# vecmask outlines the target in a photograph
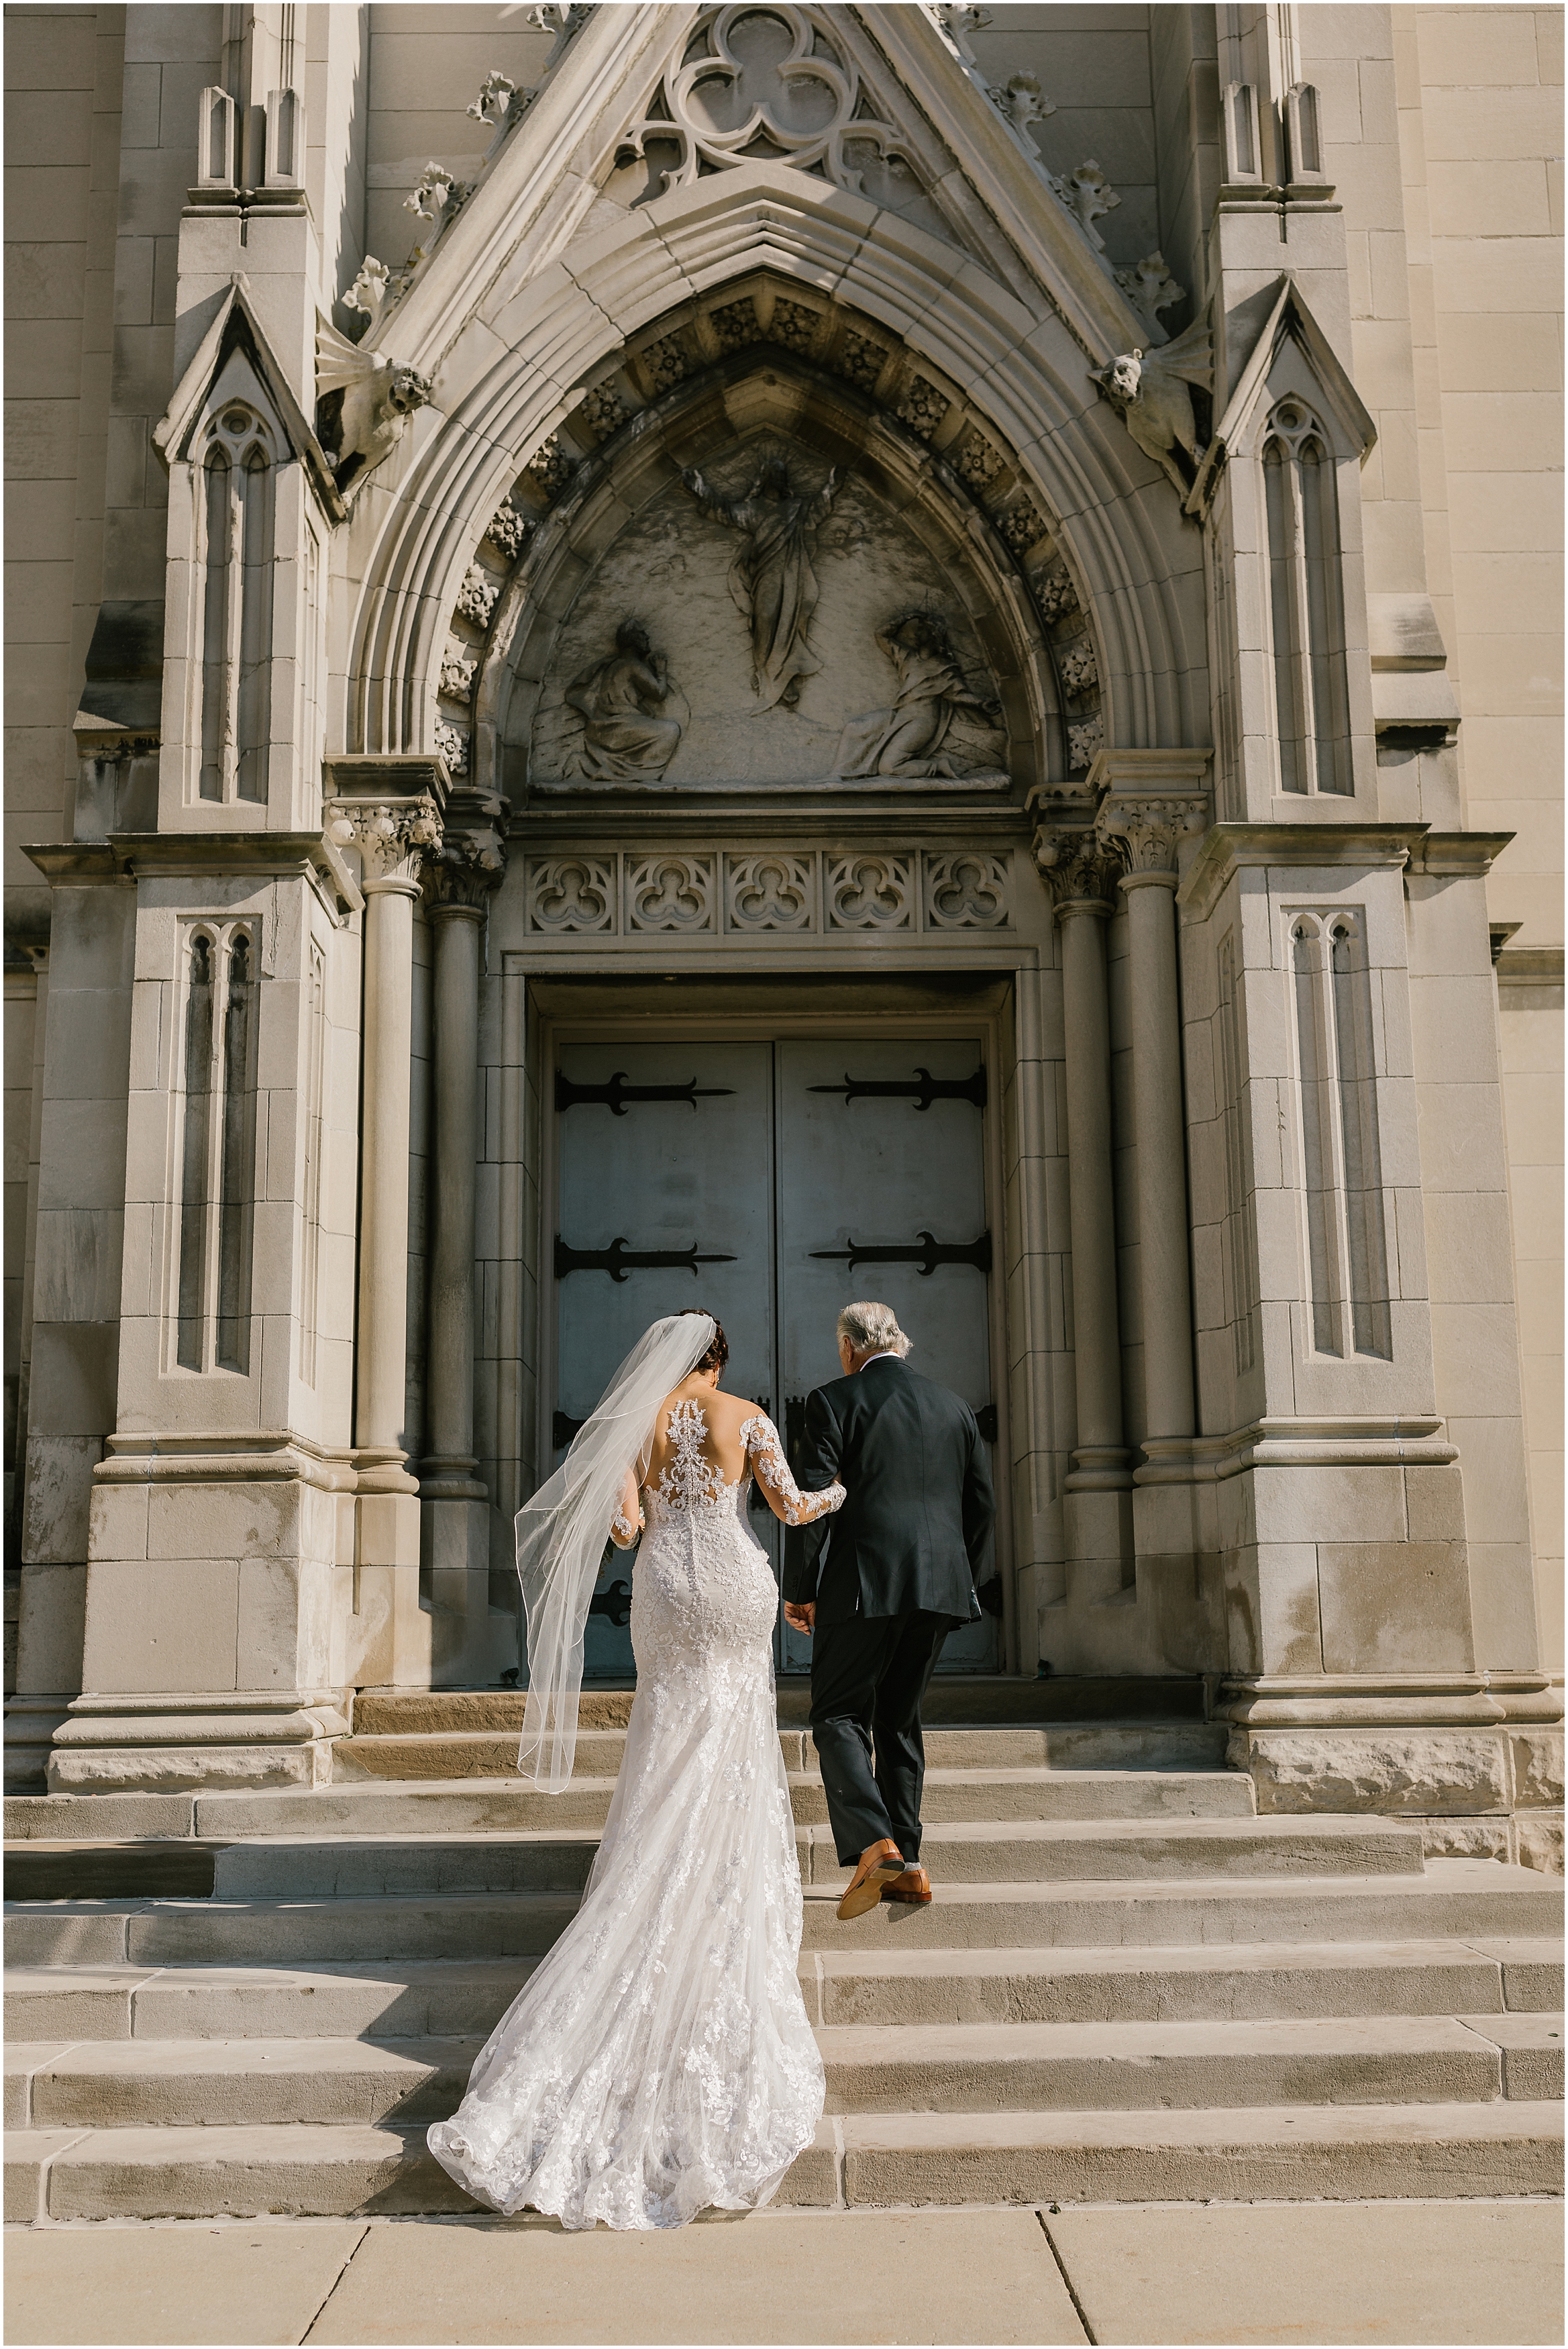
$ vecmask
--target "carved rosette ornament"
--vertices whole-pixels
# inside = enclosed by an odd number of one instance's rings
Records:
[[[379,890],[398,889],[416,895],[428,850],[440,847],[443,831],[435,800],[421,798],[346,802],[330,825],[330,835],[338,845],[356,847],[361,859],[362,886],[366,895]]]
[[[1181,833],[1201,829],[1204,822],[1203,802],[1184,797],[1130,797],[1112,793],[1101,803],[1095,829],[1108,843],[1114,843],[1125,855],[1127,869],[1121,884],[1125,889],[1148,879],[1175,887],[1177,877],[1177,850]]]
[[[1049,887],[1058,916],[1080,909],[1109,914],[1122,862],[1119,849],[1091,826],[1038,831],[1035,842],[1035,859]]]

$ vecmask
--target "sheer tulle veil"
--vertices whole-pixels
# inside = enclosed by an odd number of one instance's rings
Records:
[[[529,1683],[518,1766],[548,1792],[561,1792],[571,1779],[576,1742],[586,1619],[606,1540],[629,1468],[645,1472],[660,1402],[693,1368],[711,1343],[717,1324],[705,1313],[664,1318],[651,1325],[616,1370],[599,1403],[574,1439],[562,1464],[521,1508],[515,1520],[517,1565],[527,1619]]]

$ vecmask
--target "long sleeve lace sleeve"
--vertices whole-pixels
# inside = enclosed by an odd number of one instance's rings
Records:
[[[740,1433],[752,1471],[776,1516],[788,1526],[799,1528],[841,1507],[847,1496],[844,1486],[836,1481],[819,1492],[802,1493],[792,1476],[775,1425],[766,1415],[758,1414],[744,1422]]]
[[[638,1486],[634,1474],[628,1472],[620,1500],[611,1522],[610,1537],[618,1549],[631,1548],[645,1527],[645,1521],[640,1502]]]

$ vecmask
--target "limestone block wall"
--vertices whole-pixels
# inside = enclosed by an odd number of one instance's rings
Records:
[[[1529,1459],[1529,1497],[1544,1659],[1561,1671],[1563,1630],[1561,1006],[1563,968],[1561,501],[1540,491],[1561,465],[1563,23],[1560,10],[1506,7],[1396,7],[1393,19],[1418,406],[1421,491],[1430,585],[1463,720],[1457,750],[1466,823],[1516,834],[1485,884],[1496,946],[1512,1231]]]

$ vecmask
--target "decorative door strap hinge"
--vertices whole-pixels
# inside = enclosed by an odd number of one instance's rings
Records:
[[[857,1244],[852,1241],[845,1251],[811,1251],[812,1260],[847,1261],[851,1269],[862,1263],[892,1264],[907,1263],[915,1264],[923,1277],[928,1276],[940,1265],[970,1265],[985,1275],[992,1270],[993,1256],[991,1235],[988,1230],[970,1244],[940,1243],[927,1230],[920,1233],[920,1246]]]
[[[555,1108],[559,1113],[575,1105],[605,1105],[617,1116],[624,1116],[630,1102],[686,1102],[696,1110],[696,1099],[731,1094],[734,1088],[698,1088],[695,1075],[686,1084],[634,1085],[627,1082],[624,1072],[617,1071],[606,1083],[578,1084],[558,1071],[555,1079]]]
[[[983,1065],[966,1079],[935,1079],[924,1066],[917,1066],[916,1074],[920,1081],[854,1080],[847,1071],[843,1085],[815,1085],[809,1088],[813,1093],[842,1093],[847,1107],[850,1102],[860,1097],[908,1098],[918,1111],[924,1112],[937,1100],[964,1100],[981,1111],[987,1105],[986,1072]]]
[[[580,1250],[568,1247],[557,1234],[554,1244],[554,1275],[559,1281],[574,1271],[594,1269],[607,1271],[615,1281],[624,1281],[631,1270],[662,1268],[686,1268],[696,1276],[701,1265],[738,1261],[734,1256],[718,1254],[698,1255],[696,1240],[687,1250],[657,1249],[632,1250],[624,1237],[616,1237],[606,1249]]]

